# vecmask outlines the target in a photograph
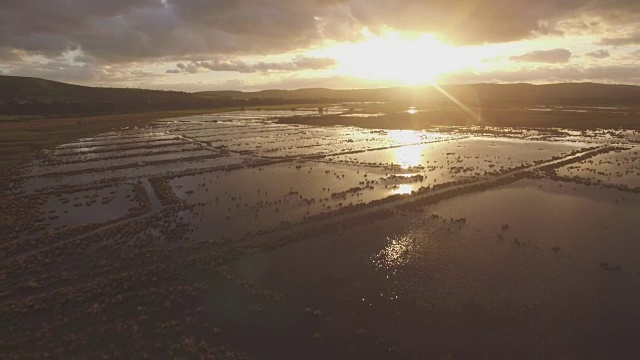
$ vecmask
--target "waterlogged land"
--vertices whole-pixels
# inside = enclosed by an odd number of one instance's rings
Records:
[[[640,269],[637,221],[640,217],[640,133],[634,130],[569,130],[554,128],[431,127],[420,131],[320,125],[295,124],[313,119],[317,111],[301,109],[294,111],[245,111],[170,119],[111,132],[61,145],[3,177],[0,256],[0,350],[9,358],[258,358],[539,359],[639,357],[636,335],[640,329]],[[325,116],[337,116],[344,107],[325,108]],[[348,116],[368,122],[368,113]]]

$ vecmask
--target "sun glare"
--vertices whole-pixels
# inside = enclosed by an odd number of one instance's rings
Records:
[[[337,60],[338,70],[345,75],[395,82],[407,85],[422,85],[431,83],[436,76],[471,65],[470,58],[463,53],[462,49],[445,45],[432,35],[424,35],[416,37],[404,37],[395,32],[389,32],[381,36],[365,33],[367,40],[359,43],[343,44],[327,49],[323,53]]]
[[[409,130],[388,130],[387,135],[388,139],[395,145],[405,145],[418,144],[422,142],[422,137],[420,132]]]
[[[402,195],[411,194],[414,190],[414,186],[411,184],[401,184],[393,187],[392,187],[390,191],[390,195]]]
[[[404,169],[420,165],[422,161],[422,155],[423,147],[416,145],[412,146],[410,145],[422,143],[422,138],[418,132],[407,130],[392,130],[387,133],[388,138],[396,145],[408,145],[395,148],[394,150],[395,160],[394,162]]]

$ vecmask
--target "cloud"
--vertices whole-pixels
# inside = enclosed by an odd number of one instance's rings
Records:
[[[253,73],[260,72],[264,73],[269,72],[311,70],[318,70],[328,68],[335,65],[335,60],[328,58],[321,58],[305,57],[299,56],[288,62],[261,62],[249,64],[241,60],[229,60],[219,59],[208,61],[193,61],[187,64],[179,63],[176,65],[176,69],[167,70],[167,73],[196,73],[205,70],[225,72]]]
[[[294,59],[293,63],[298,69],[302,69],[317,70],[324,69],[332,67],[336,65],[336,61],[331,58],[323,58],[311,57],[299,56]]]
[[[176,69],[172,69],[165,71],[168,73],[178,74],[183,73],[191,73],[191,74],[199,72],[201,66],[197,63],[196,62],[192,62],[187,64],[180,63],[176,64]]]
[[[611,56],[610,55],[609,51],[601,49],[592,52],[586,53],[585,56],[594,58],[599,59],[607,58]]]
[[[534,51],[517,56],[510,57],[510,60],[516,61],[527,62],[555,63],[565,63],[569,61],[572,54],[569,50],[565,49],[557,48],[559,49],[547,50],[542,50]]]
[[[22,60],[22,54],[17,50],[5,47],[0,47],[0,61],[4,63],[13,63]]]
[[[395,0],[108,0],[69,0],[49,2],[22,0],[1,0],[0,5],[0,65],[4,72],[53,78],[60,80],[93,84],[144,81],[162,76],[207,72],[234,72],[228,76],[251,74],[284,77],[290,72],[294,75],[302,70],[328,69],[334,66],[332,59],[300,58],[287,61],[267,61],[275,54],[304,54],[305,50],[321,48],[324,43],[351,42],[363,39],[365,33],[382,34],[389,30],[435,34],[438,39],[454,45],[508,42],[544,36],[587,34],[601,36],[601,43],[607,46],[640,44],[640,33],[634,30],[640,22],[640,1],[636,0]],[[571,55],[565,48],[563,53],[552,54],[534,53],[524,54],[511,60],[559,64],[569,62]],[[168,64],[180,64],[161,74],[152,74],[139,69],[169,68]],[[623,54],[632,50],[622,49],[619,58],[607,60],[612,63],[625,61]],[[596,49],[580,50],[580,54]],[[338,82],[335,86],[348,86]]]
[[[621,37],[606,37],[601,39],[597,44],[604,45],[614,46],[631,45],[635,45],[640,44],[640,31],[636,31],[635,33],[625,36]]]
[[[239,2],[227,0],[217,1],[187,0],[162,2],[158,0],[68,0],[56,6],[32,6],[29,1],[7,0],[0,5],[0,45],[50,57],[58,56],[68,51],[79,49],[91,56],[112,62],[131,62],[168,57],[184,57],[196,54],[256,54],[271,53],[304,48],[322,41],[325,36],[316,25],[316,13],[320,12],[334,22],[344,22],[338,14],[333,14],[329,7],[316,5],[314,0],[276,0],[267,2],[256,0],[250,0]],[[350,39],[357,29],[341,25],[343,34],[331,33],[333,39]]]
[[[458,44],[474,44],[513,41],[534,36],[560,34],[558,22],[584,14],[599,16],[605,21],[614,22],[640,14],[640,3],[636,0],[483,0],[434,1],[414,0],[391,1],[387,0],[219,0],[215,1],[197,0],[67,0],[54,4],[34,6],[33,1],[17,0],[3,0],[0,6],[0,46],[47,56],[54,57],[68,51],[80,49],[87,55],[111,62],[135,62],[166,58],[181,59],[196,55],[234,56],[244,54],[252,55],[283,52],[308,48],[328,40],[342,41],[358,39],[364,26],[375,33],[390,29],[436,33],[443,39]],[[605,42],[634,41],[606,37]]]
[[[387,27],[422,32],[434,32],[440,34],[442,38],[456,44],[476,44],[514,41],[541,35],[559,35],[563,31],[557,26],[561,21],[578,18],[582,16],[599,17],[604,21],[610,21],[619,24],[625,19],[640,14],[640,3],[636,0],[481,0],[434,1],[414,0],[397,1],[365,0],[353,0],[344,2],[353,18],[374,30],[383,30]]]
[[[521,82],[547,83],[562,82],[601,82],[635,84],[640,84],[640,64],[626,64],[622,65],[615,65],[583,67],[569,66],[564,67],[548,66],[533,68],[520,69],[511,71],[496,71],[484,73],[462,72],[447,75],[446,78],[440,80],[452,83],[461,83],[496,82],[500,83]]]
[[[59,57],[43,62],[14,64],[4,73],[7,75],[36,77],[65,82],[88,85],[106,85],[119,84],[119,86],[125,86],[157,78],[161,75],[138,69],[126,67],[115,67],[96,62],[90,62],[82,64],[70,64],[65,57]]]

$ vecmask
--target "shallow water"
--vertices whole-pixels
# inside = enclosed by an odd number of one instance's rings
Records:
[[[528,180],[492,190],[463,196],[428,207],[420,214],[403,216],[346,229],[338,234],[297,242],[274,251],[238,260],[232,267],[236,276],[253,281],[257,287],[272,289],[286,294],[286,304],[271,310],[290,322],[287,329],[304,320],[303,308],[322,309],[322,321],[305,327],[308,338],[317,330],[327,342],[338,343],[342,337],[385,338],[388,348],[401,347],[404,354],[440,356],[451,352],[477,356],[483,353],[502,358],[528,351],[526,357],[561,357],[563,353],[604,356],[635,353],[633,342],[626,335],[640,319],[635,303],[640,300],[640,268],[635,255],[640,247],[633,230],[640,211],[640,197],[613,190],[600,190],[578,184],[574,190],[561,183],[545,180]],[[267,342],[259,342],[260,354],[269,354],[276,349]],[[257,328],[249,331],[251,337],[272,337]],[[612,268],[621,265],[621,270],[603,269],[604,261]],[[266,315],[255,319],[258,324],[268,320]],[[232,321],[227,314],[213,315]],[[625,204],[613,201],[626,196]]]
[[[102,223],[126,217],[132,209],[138,206],[133,195],[133,184],[116,184],[116,185],[97,190],[74,192],[70,194],[62,194],[50,195],[48,200],[42,208],[47,214],[51,227],[62,226],[75,226],[96,223]]]
[[[188,357],[199,351],[238,349],[257,358],[434,358],[558,358],[622,358],[638,354],[635,337],[640,321],[640,265],[635,257],[640,249],[635,230],[640,213],[637,132],[620,130],[511,129],[468,127],[439,127],[426,131],[383,130],[279,124],[278,117],[317,113],[317,108],[291,111],[247,111],[168,119],[142,127],[123,129],[65,144],[18,170],[1,196],[6,205],[0,219],[8,240],[0,244],[6,285],[0,285],[1,314],[16,320],[0,332],[10,348],[32,355],[28,347],[69,357],[92,357],[97,349],[142,347],[159,359],[170,353]],[[341,112],[345,108],[331,107],[326,112]],[[78,347],[63,347],[73,338]]]
[[[621,150],[596,156],[574,164],[571,164],[557,170],[557,174],[562,177],[569,178],[576,178],[596,182],[617,185],[622,185],[631,188],[640,188],[640,152],[636,146],[635,148]]]

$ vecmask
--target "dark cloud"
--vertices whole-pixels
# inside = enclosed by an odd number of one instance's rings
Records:
[[[634,14],[640,13],[640,2],[636,0],[462,0],[455,1],[445,0],[422,1],[424,0],[390,1],[353,0],[349,2],[351,11],[358,20],[371,27],[390,26],[394,28],[421,31],[431,31],[442,33],[444,39],[448,39],[455,43],[460,44],[513,41],[538,35],[560,34],[561,30],[557,28],[558,22],[584,15],[601,17],[605,21],[612,21],[618,23]]]
[[[572,54],[569,50],[565,49],[557,48],[559,49],[533,51],[522,55],[510,57],[510,60],[517,61],[530,62],[553,63],[564,63],[568,62]]]
[[[510,41],[545,34],[559,34],[558,21],[582,14],[596,14],[604,21],[616,22],[640,12],[640,0],[431,0],[268,0],[166,0],[63,0],[48,2],[29,0],[3,0],[0,4],[0,46],[54,57],[68,50],[81,49],[88,55],[112,62],[129,62],[163,58],[182,58],[199,54],[212,55],[265,54],[309,47],[325,39],[340,40],[357,39],[359,30],[365,25],[375,32],[390,28],[401,30],[440,33],[443,39],[460,44]],[[608,43],[633,43],[634,38],[624,39],[602,39]]]
[[[322,40],[325,35],[319,25],[321,20],[314,15],[320,11],[334,21],[341,21],[339,12],[335,14],[326,6],[317,6],[313,0],[236,1],[220,0],[216,1],[186,0],[167,2],[166,6],[159,0],[65,0],[53,6],[26,0],[19,1],[9,0],[0,4],[0,46],[10,47],[48,56],[57,56],[66,51],[80,48],[89,55],[113,62],[128,62],[166,57],[183,57],[198,54],[258,54],[278,52],[306,47]],[[339,26],[344,34],[331,34],[332,38],[346,39],[352,37],[355,27]]]
[[[56,4],[30,0],[3,0],[0,6],[0,46],[5,46],[41,54],[59,54],[64,51],[90,45],[81,41],[81,36],[90,34],[98,24],[106,19],[115,18],[130,14],[138,9],[148,8],[154,6],[155,0],[145,0],[125,1],[121,0],[107,1],[88,0],[90,1],[71,0],[59,1]]]
[[[594,58],[599,59],[607,58],[611,56],[609,52],[609,51],[601,49],[592,52],[586,53],[585,56]]]
[[[208,61],[193,61],[187,64],[179,63],[176,65],[176,69],[167,70],[167,73],[196,73],[205,70],[227,72],[252,73],[260,72],[313,70],[325,69],[335,65],[335,60],[328,58],[320,58],[304,57],[300,56],[295,58],[291,61],[285,62],[261,62],[249,64],[241,60],[228,60],[220,59]]]

